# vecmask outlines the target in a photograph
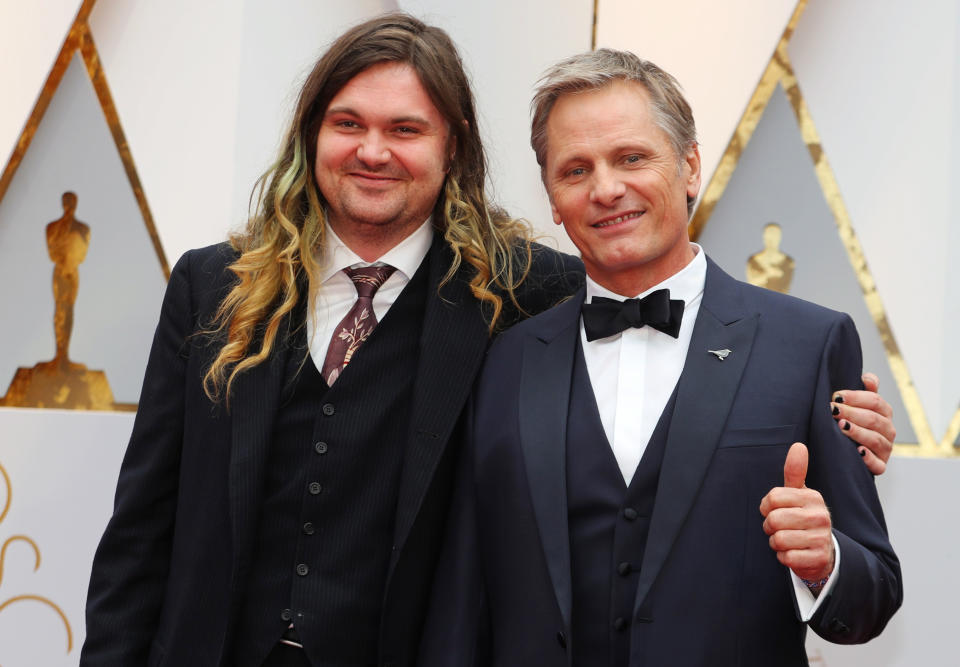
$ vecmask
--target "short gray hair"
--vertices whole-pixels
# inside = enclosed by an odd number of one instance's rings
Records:
[[[556,101],[563,95],[601,88],[617,80],[633,81],[643,85],[650,97],[655,123],[666,133],[679,162],[683,159],[689,149],[697,143],[696,127],[691,109],[676,79],[653,63],[640,58],[630,52],[604,48],[568,57],[547,70],[539,80],[531,104],[532,117],[531,144],[542,172],[545,168],[547,147],[546,127],[548,118]],[[688,209],[692,210],[693,201],[688,201]]]

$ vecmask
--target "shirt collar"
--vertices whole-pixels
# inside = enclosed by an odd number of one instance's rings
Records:
[[[634,298],[641,298],[656,290],[666,288],[670,290],[670,299],[681,299],[688,304],[701,295],[704,289],[707,264],[702,247],[695,243],[690,243],[696,256],[682,269],[656,285],[639,294]],[[622,301],[627,297],[615,293],[605,288],[594,281],[588,275],[586,279],[586,300],[589,304],[596,295]]]
[[[366,262],[344,244],[327,222],[325,229],[328,261],[324,262],[320,277],[322,284],[344,269],[356,266],[370,266],[376,264],[388,264],[404,275],[407,279],[411,279],[430,249],[433,239],[432,218],[428,218],[414,232],[373,262]]]

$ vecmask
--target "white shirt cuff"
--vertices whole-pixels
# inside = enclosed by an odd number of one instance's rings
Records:
[[[835,558],[834,567],[826,583],[816,598],[799,576],[789,569],[793,585],[801,622],[808,622],[816,612],[833,587],[837,579],[840,566],[840,548],[835,536],[831,534],[834,548]]]

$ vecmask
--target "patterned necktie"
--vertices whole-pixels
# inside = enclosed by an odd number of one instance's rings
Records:
[[[352,269],[348,268],[343,271],[351,278],[357,291],[358,298],[344,318],[334,330],[322,368],[322,375],[329,387],[333,385],[359,347],[369,336],[378,322],[373,309],[372,300],[375,293],[396,269],[390,265],[381,265]]]
[[[582,307],[583,322],[587,340],[590,341],[615,335],[631,327],[649,326],[675,338],[678,337],[684,309],[684,300],[670,300],[669,289],[661,289],[653,292],[642,299],[628,299],[623,302],[603,297],[594,297],[591,304],[584,303]]]

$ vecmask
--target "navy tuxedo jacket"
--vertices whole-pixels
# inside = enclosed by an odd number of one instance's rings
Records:
[[[216,308],[237,278],[227,268],[237,255],[226,243],[185,253],[172,271],[149,360],[135,424],[120,473],[113,514],[95,556],[87,604],[87,635],[81,665],[209,667],[222,664],[231,647],[231,632],[251,564],[258,512],[262,501],[265,464],[290,357],[295,330],[305,324],[304,298],[293,317],[282,323],[280,336],[268,360],[237,377],[229,408],[212,403],[203,393],[202,378],[222,343],[194,333],[208,327]],[[452,254],[438,233],[429,252],[430,274],[417,374],[412,385],[412,405],[396,508],[393,549],[383,599],[379,646],[380,664],[400,667],[413,664],[460,445],[461,415],[490,340],[488,314],[468,289],[473,268],[464,263],[438,294],[438,286],[451,265]],[[527,313],[542,312],[582,284],[582,263],[535,244],[530,275],[517,294],[523,313],[506,300],[504,321],[509,324]],[[376,388],[370,388],[370,400],[376,400]]]
[[[793,441],[806,442],[811,456],[806,486],[819,490],[827,500],[841,554],[839,581],[808,625],[821,636],[838,643],[863,642],[879,634],[902,600],[899,562],[890,545],[874,483],[853,443],[840,433],[827,408],[833,389],[860,386],[861,355],[855,327],[847,315],[734,280],[709,260],[705,289],[677,393],[631,619],[631,667],[780,667],[807,664],[804,648],[806,625],[798,620],[789,573],[777,560],[762,529],[759,501],[771,488],[783,485],[783,463]],[[419,662],[428,667],[475,665],[563,667],[570,661],[572,604],[566,492],[565,449],[572,367],[576,350],[583,290],[571,300],[508,331],[492,347],[473,398],[465,446]],[[707,351],[730,349],[724,361]]]

